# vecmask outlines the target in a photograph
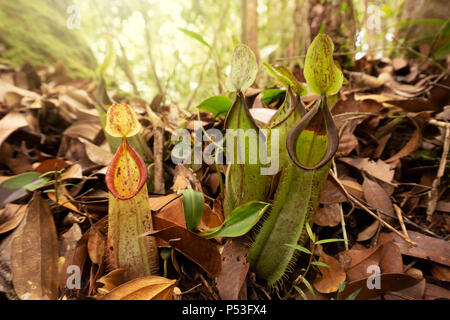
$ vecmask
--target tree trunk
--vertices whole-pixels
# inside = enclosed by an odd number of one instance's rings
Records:
[[[448,37],[439,37],[440,32],[442,32],[442,25],[438,24],[411,24],[411,25],[399,28],[396,33],[396,39],[399,40],[405,39],[405,45],[413,48],[418,47],[423,43],[426,43],[431,46],[431,51],[440,47],[448,40]],[[405,1],[400,16],[399,22],[404,22],[425,19],[437,19],[448,20],[450,13],[450,8],[448,0],[435,0],[431,1],[427,0],[417,0],[413,1]]]
[[[352,0],[342,0],[338,1],[334,0],[310,0],[309,3],[310,7],[308,20],[310,25],[310,38],[313,39],[319,32],[323,23],[324,25],[324,32],[332,38],[335,45],[336,51],[347,51],[354,50],[355,46],[356,32],[356,24],[353,4]]]
[[[246,44],[254,53],[258,62],[259,62],[258,37],[258,21],[257,4],[257,0],[242,0],[242,43]]]

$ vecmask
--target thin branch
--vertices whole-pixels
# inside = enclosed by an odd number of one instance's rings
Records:
[[[446,126],[445,128],[444,145],[442,154],[438,171],[437,175],[432,184],[432,188],[429,193],[429,201],[427,209],[427,222],[431,222],[432,215],[436,209],[437,203],[439,196],[439,190],[440,181],[445,171],[447,161],[447,157],[449,152],[450,138],[450,127]]]
[[[387,228],[398,235],[402,238],[407,242],[413,246],[417,246],[417,243],[414,242],[407,237],[405,235],[394,228],[389,224],[382,219],[376,214],[371,211],[371,210],[348,192],[340,181],[334,174],[331,170],[330,170],[329,174],[338,185],[348,199],[363,209]]]

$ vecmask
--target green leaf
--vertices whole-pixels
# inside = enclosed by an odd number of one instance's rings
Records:
[[[343,292],[347,284],[348,283],[344,281],[344,282],[339,283],[338,288],[338,293],[339,293]]]
[[[183,28],[177,28],[181,31],[187,35],[195,39],[209,48],[211,48],[210,44],[204,40],[204,38],[199,34],[193,31]]]
[[[262,99],[261,99],[264,104],[269,105],[274,102],[280,100],[284,100],[285,94],[286,94],[286,90],[280,89],[267,89],[269,90],[265,90],[262,92],[263,96]]]
[[[305,279],[307,278],[302,277],[302,281],[306,286],[313,296],[316,297],[316,296],[315,292],[313,288],[309,282],[309,281]]]
[[[205,100],[199,104],[196,108],[197,108],[204,111],[212,113],[215,117],[217,117],[221,115],[225,115],[231,107],[233,103],[228,97],[224,96],[214,96]]]
[[[337,242],[344,241],[344,239],[322,239],[324,240],[320,240],[316,242],[314,243],[316,244],[321,244],[328,243]]]
[[[116,54],[112,37],[107,35],[106,40],[106,51],[105,58],[102,64],[98,66],[97,73],[99,75],[104,75],[111,66],[115,64],[116,58]]]
[[[343,75],[340,69],[334,64],[333,57],[334,45],[330,37],[325,34],[318,34],[308,49],[305,62],[304,75],[307,82],[312,91],[321,95],[332,95],[338,92],[342,85],[343,79]]]
[[[436,50],[433,55],[436,59],[441,60],[439,59],[444,59],[446,56],[450,54],[450,41],[448,41],[448,42],[444,44],[438,48]]]
[[[45,185],[49,180],[49,179],[45,177],[41,177],[41,174],[37,172],[25,172],[27,173],[20,174],[9,179],[3,182],[2,186],[3,188],[12,190],[17,189],[23,188],[28,190],[33,191]]]
[[[187,228],[191,231],[195,231],[200,222],[201,218],[204,208],[204,198],[203,194],[192,189],[186,189],[182,191],[183,195],[183,200],[184,212],[186,223]]]
[[[244,91],[252,85],[256,78],[258,70],[258,66],[255,55],[251,49],[247,46],[243,44],[239,44],[235,49],[233,55],[230,74],[227,80],[227,86],[230,91]]]
[[[314,261],[310,263],[313,265],[320,266],[329,268],[330,267],[329,265],[319,261]]]
[[[263,63],[269,73],[275,78],[278,84],[286,88],[291,87],[294,92],[297,96],[305,95],[307,91],[304,85],[298,81],[298,80],[292,73],[289,69],[284,66],[273,66],[267,63]]]
[[[305,294],[298,286],[294,285],[294,289],[301,295],[304,300],[308,300],[307,296]]]
[[[313,253],[308,249],[302,246],[295,244],[286,244],[284,245],[295,249],[310,255]]]
[[[355,300],[358,295],[362,289],[363,288],[360,288],[356,290],[348,296],[347,296],[346,300]]]
[[[218,230],[217,232],[211,233],[213,231],[209,230],[202,233],[201,235],[207,238],[220,237],[237,237],[241,236],[245,234],[256,224],[270,206],[271,205],[266,203],[257,201],[251,201],[234,209],[226,218],[223,224],[223,227]]]
[[[313,233],[311,228],[309,224],[310,223],[306,223],[305,225],[306,229],[308,235],[312,242],[313,241],[315,244],[315,237],[314,233]]]

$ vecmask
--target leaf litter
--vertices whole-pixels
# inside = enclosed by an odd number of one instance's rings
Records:
[[[224,222],[220,184],[226,173],[225,167],[174,165],[169,161],[171,145],[164,151],[166,183],[165,195],[152,195],[153,190],[150,182],[150,207],[155,229],[150,235],[157,238],[159,250],[171,250],[167,263],[167,273],[162,277],[151,276],[125,282],[122,269],[111,269],[108,263],[109,248],[105,247],[107,198],[104,175],[114,152],[109,148],[96,107],[95,84],[93,80],[70,80],[67,76],[59,77],[60,68],[50,68],[39,75],[41,84],[48,84],[54,77],[55,84],[44,91],[38,86],[25,87],[13,68],[5,68],[0,83],[0,291],[5,297],[25,299],[102,299],[171,299],[176,296],[182,299],[209,299],[216,296],[225,299],[260,299],[275,298],[252,273],[246,260],[249,238],[216,238],[208,240],[187,230],[182,198],[176,194],[190,187],[205,196],[204,208],[198,231],[202,232],[221,226]],[[448,240],[449,225],[448,175],[443,175],[434,197],[438,205],[428,221],[426,213],[433,181],[439,169],[449,118],[448,96],[432,84],[449,82],[439,71],[432,68],[418,70],[416,61],[399,58],[382,61],[393,69],[374,68],[371,73],[352,70],[343,72],[349,78],[332,112],[338,129],[342,129],[335,169],[338,178],[348,192],[380,217],[418,245],[412,247],[398,235],[390,232],[348,199],[346,195],[329,180],[322,195],[314,229],[321,239],[343,237],[341,219],[343,214],[350,249],[346,250],[343,242],[324,244],[318,261],[329,266],[318,265],[308,278],[318,292],[316,297],[346,299],[360,289],[355,299],[425,299],[450,298],[449,289],[441,284],[449,279],[450,251]],[[150,117],[158,117],[158,126],[167,127],[166,137],[188,117],[189,123],[198,118],[196,112],[173,113],[170,108],[152,108],[145,101],[137,99],[134,103],[141,110],[151,109]],[[31,192],[24,188],[4,189],[2,183],[17,174],[34,171],[41,174],[62,169],[62,174],[48,174],[49,182],[37,192]],[[265,123],[275,111],[277,103],[266,104],[255,98],[250,112],[258,123]],[[66,271],[69,265],[78,265],[81,272],[81,288],[67,289],[70,276]],[[379,267],[382,289],[368,290],[366,284],[371,274],[367,272],[369,266]],[[145,142],[151,147],[155,132],[146,114],[140,112],[139,117],[144,126]],[[204,111],[199,111],[203,126],[221,126],[224,121]],[[301,258],[293,267],[298,270],[306,265]],[[409,74],[399,76],[395,70],[409,70]],[[239,88],[248,84],[234,83]],[[289,298],[302,299],[298,294]],[[394,207],[400,208],[400,217]],[[33,239],[31,246],[26,239]]]

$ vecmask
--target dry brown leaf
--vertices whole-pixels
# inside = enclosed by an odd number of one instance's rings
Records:
[[[40,300],[57,299],[58,295],[58,270],[57,266],[58,254],[58,243],[55,225],[47,203],[41,198],[40,194],[36,192],[30,202],[27,212],[25,225],[22,234],[18,236],[12,241],[11,266],[13,277],[14,288],[19,298],[23,300]]]
[[[382,245],[382,249],[380,261],[380,267],[382,273],[403,273],[403,263],[402,258],[399,247],[393,242],[388,242],[383,244]]]
[[[384,241],[385,238],[392,239],[397,244],[400,249],[401,254],[415,257],[423,259],[429,259],[433,261],[450,267],[450,242],[436,238],[430,237],[417,232],[412,231],[408,231],[409,238],[416,243],[417,243],[417,247],[411,246],[406,242],[399,236],[395,234],[391,233],[380,233],[380,241]]]
[[[220,274],[221,268],[221,259],[219,251],[214,243],[184,228],[177,226],[173,226],[168,228],[147,233],[147,236],[154,236],[162,239],[168,242],[170,239],[178,239],[171,244],[176,250],[180,252],[203,269],[212,277],[216,277]]]
[[[339,158],[339,160],[344,162],[360,170],[364,171],[370,175],[378,179],[387,183],[391,184],[394,176],[395,170],[394,172],[395,166],[388,164],[381,160],[373,161],[368,158]]]
[[[94,141],[98,134],[102,128],[100,123],[97,121],[77,121],[65,130],[63,134],[72,138],[84,138],[90,141]]]
[[[171,226],[175,226],[176,225],[181,227],[186,228],[186,223],[184,213],[183,201],[181,197],[177,198],[177,194],[172,194],[166,196],[156,197],[152,197],[149,199],[150,207],[152,211],[157,211],[153,216],[154,226],[155,230],[161,230]],[[166,246],[167,242],[162,239],[157,238],[157,242],[158,246]]]
[[[70,194],[65,187],[61,187],[58,195],[58,199],[57,200],[55,192],[48,192],[47,194],[49,198],[51,200],[59,205],[63,206],[72,211],[76,212],[80,214],[85,215],[82,211],[81,211],[73,204],[71,202],[72,196],[71,198]]]
[[[358,182],[351,180],[345,179],[341,179],[343,180],[340,180],[342,184],[349,193],[353,196],[360,199],[363,199],[364,195],[364,191],[362,186]]]
[[[316,214],[314,219],[314,223],[320,226],[324,226],[333,227],[338,225],[341,221],[339,203],[333,204],[320,206]]]
[[[437,264],[433,263],[432,265],[431,272],[434,277],[439,280],[444,281],[450,281],[450,268],[446,266],[444,266]]]
[[[2,209],[0,209],[0,234],[10,231],[14,229],[19,225],[23,218],[27,209],[27,205],[20,205],[9,203]]]
[[[99,234],[100,231],[96,230],[92,227],[91,227],[89,232],[88,243],[88,253],[92,263],[99,265],[102,263],[105,251],[105,247],[106,243],[104,236],[104,235]]]
[[[59,158],[51,158],[53,159],[48,159],[41,162],[34,170],[35,171],[40,173],[43,174],[50,171],[55,171],[60,170],[68,166],[67,162],[63,159]]]
[[[378,145],[373,155],[374,158],[380,158],[381,156],[382,155],[387,143],[391,137],[393,133],[389,133],[378,139],[377,140]]]
[[[88,251],[87,246],[89,231],[88,231],[83,234],[80,240],[76,243],[75,247],[68,250],[64,255],[64,261],[59,271],[59,289],[64,290],[67,286],[67,280],[70,275],[66,272],[71,265],[78,266],[80,269],[81,274],[83,274],[84,265],[86,260],[88,256]]]
[[[337,157],[346,156],[350,154],[358,145],[358,141],[355,135],[351,132],[350,127],[347,126],[344,130],[339,140],[339,143],[338,150],[336,154]]]
[[[344,194],[340,191],[330,179],[327,179],[324,189],[322,191],[320,198],[320,203],[323,204],[328,204],[341,203],[347,201],[347,199]]]
[[[392,273],[380,274],[380,289],[375,288],[371,289],[367,287],[367,278],[362,279],[353,281],[346,285],[344,291],[338,295],[339,299],[344,299],[357,290],[362,289],[356,297],[356,300],[363,300],[372,299],[378,297],[383,293],[390,291],[396,291],[411,287],[417,284],[423,280],[417,279],[406,274]]]
[[[427,282],[426,284],[424,298],[426,300],[434,300],[439,298],[443,299],[450,300],[450,290],[449,290]]]
[[[221,272],[216,280],[218,290],[222,299],[227,300],[236,300],[239,298],[239,294],[246,278],[250,266],[246,258],[249,249],[242,239],[229,239],[225,245],[222,254],[222,267]]]
[[[126,279],[126,275],[127,269],[123,268],[118,268],[113,270],[99,279],[98,278],[97,282],[103,284],[103,287],[98,288],[98,292],[102,294],[106,294],[108,293],[115,288],[125,283]]]
[[[16,112],[10,112],[0,120],[0,147],[5,140],[6,140],[9,135],[18,129],[22,127],[24,127],[28,125],[28,121],[26,120],[25,116],[20,113]]]
[[[342,261],[343,257],[350,260],[350,262],[343,266],[346,268],[347,280],[351,282],[352,281],[367,278],[370,274],[367,273],[368,267],[375,266],[379,266],[381,258],[382,250],[380,245],[372,248],[359,250],[352,249],[339,255]]]
[[[102,300],[171,300],[173,291],[175,287],[176,280],[170,280],[166,278],[157,276],[148,276],[146,277],[138,278],[125,283],[115,288],[109,293],[102,298]]]
[[[114,156],[108,149],[109,148],[103,148],[98,146],[94,144],[88,140],[81,137],[77,139],[84,144],[86,152],[86,154],[90,161],[91,161],[96,164],[107,166],[109,165]]]
[[[417,116],[416,119],[411,119],[416,128],[411,138],[406,144],[403,148],[394,155],[388,159],[387,158],[386,163],[391,163],[396,161],[402,158],[407,156],[419,148],[422,144],[423,139],[422,132],[422,122],[417,120],[418,118]]]
[[[174,202],[175,203],[177,202],[173,200],[178,197],[182,200],[176,193],[160,196],[150,196],[149,201],[150,210],[152,211],[156,211],[161,210],[162,207],[166,208],[172,206]]]
[[[206,204],[204,204],[204,209],[202,214],[200,223],[198,227],[199,232],[200,231],[204,231],[220,226],[223,222],[224,218],[213,210]]]
[[[380,222],[376,220],[370,225],[362,231],[358,233],[357,239],[356,241],[360,242],[368,240],[372,238],[376,233],[379,227],[380,223]]]
[[[321,293],[331,293],[337,291],[339,287],[339,284],[346,280],[346,274],[342,268],[338,260],[333,257],[326,254],[322,251],[319,261],[328,265],[330,267],[318,266],[321,274],[317,276],[313,283],[314,288]]]
[[[394,218],[396,216],[394,210],[391,199],[384,189],[376,182],[364,176],[363,186],[364,194],[367,203],[369,203],[374,209],[378,209],[385,213]]]

